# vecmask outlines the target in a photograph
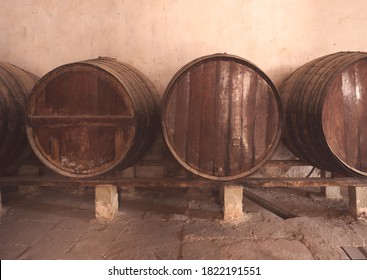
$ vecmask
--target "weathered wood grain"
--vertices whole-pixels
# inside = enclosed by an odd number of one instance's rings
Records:
[[[177,178],[139,178],[107,177],[81,178],[76,178],[61,176],[56,177],[46,176],[44,177],[0,177],[0,186],[36,185],[41,186],[52,186],[79,185],[92,186],[100,184],[112,184],[124,186],[151,187],[196,187],[219,186],[224,186],[229,183],[211,180],[193,180]],[[367,187],[367,180],[358,178],[340,178],[336,179],[330,178],[246,178],[235,182],[241,184],[247,187],[290,187],[294,188],[301,187],[320,187],[329,186],[352,187]]]
[[[367,117],[367,53],[355,52],[341,52],[325,56],[314,60],[302,66],[283,82],[280,90],[285,116],[285,131],[284,140],[289,149],[303,160],[322,169],[353,175],[367,176],[367,129],[366,125]]]
[[[36,76],[14,65],[4,62],[0,62],[0,174],[7,168],[13,165],[29,156],[31,149],[29,148],[27,138],[25,132],[25,114],[27,106],[29,93],[39,78]]]
[[[204,69],[202,91],[202,104],[201,115],[200,146],[200,159],[199,170],[210,170],[214,173],[214,160],[213,155],[216,149],[214,141],[207,141],[208,135],[214,135],[216,127],[214,120],[215,114],[215,98],[213,98],[212,93],[216,91],[217,78],[218,78],[217,72],[218,62],[216,61],[212,61],[204,64]]]
[[[229,55],[218,54],[200,58],[184,66],[171,80],[166,90],[162,110],[162,120],[163,132],[167,145],[177,160],[188,170],[203,177],[216,180],[232,180],[247,176],[257,170],[273,153],[279,142],[282,128],[280,99],[275,87],[267,76],[259,69],[249,62],[241,58]]]
[[[129,167],[142,157],[153,142],[159,128],[159,97],[152,83],[141,73],[129,65],[110,59],[101,58],[63,65],[46,74],[32,91],[29,102],[27,118],[27,134],[31,145],[35,153],[44,164],[60,174],[72,177],[89,177],[104,173],[117,166]]]

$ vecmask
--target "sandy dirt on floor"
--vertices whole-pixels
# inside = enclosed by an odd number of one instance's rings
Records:
[[[293,218],[284,219],[244,198],[244,216],[242,220],[224,221],[222,217],[222,206],[218,188],[181,188],[149,189],[137,188],[133,194],[121,188],[119,198],[119,214],[112,223],[100,223],[95,219],[94,188],[81,189],[67,188],[43,188],[31,193],[3,192],[3,208],[0,223],[0,259],[255,259],[348,259],[341,246],[366,246],[367,238],[367,223],[365,218],[355,219],[348,213],[348,201],[343,189],[343,199],[338,201],[327,200],[315,189],[274,188],[270,189],[255,188],[251,191],[273,203],[281,206],[297,216]]]

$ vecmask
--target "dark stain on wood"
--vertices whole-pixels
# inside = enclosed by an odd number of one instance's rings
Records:
[[[267,76],[259,69],[251,63],[241,58],[231,55],[217,54],[196,59],[179,70],[170,82],[165,92],[162,113],[163,132],[167,145],[177,160],[188,170],[203,177],[216,180],[235,180],[246,176],[254,172],[259,168],[271,157],[279,143],[282,125],[281,124],[282,116],[280,100],[276,88]]]

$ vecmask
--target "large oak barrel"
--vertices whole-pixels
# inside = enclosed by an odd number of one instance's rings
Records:
[[[224,181],[240,179],[258,170],[273,154],[280,141],[282,124],[282,114],[280,98],[274,85],[271,81],[260,69],[250,62],[240,57],[224,54],[215,54],[196,59],[181,68],[171,80],[165,92],[162,110],[162,121],[164,137],[167,144],[174,157],[188,170],[197,175],[210,179]]]
[[[69,64],[58,67],[42,77],[31,92],[27,115],[27,135],[30,143],[35,153],[44,164],[60,174],[72,177],[90,177],[104,173],[116,167],[125,168],[134,164],[143,156],[154,140],[159,127],[159,97],[152,83],[141,73],[131,66],[109,58],[98,58]]]
[[[11,165],[24,159],[30,154],[31,150],[29,147],[25,131],[25,115],[29,94],[37,81],[38,77],[25,70],[11,64],[4,62],[0,62],[0,173]]]
[[[322,169],[355,175],[367,176],[367,53],[357,52],[340,52],[318,58],[302,66],[291,75],[281,86],[281,96],[285,114],[285,132],[284,139],[286,144],[295,155],[313,165]]]

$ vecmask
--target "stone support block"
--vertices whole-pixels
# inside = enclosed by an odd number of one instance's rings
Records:
[[[224,220],[233,220],[242,219],[244,215],[243,214],[243,189],[242,185],[229,185],[223,187],[223,216]]]
[[[330,186],[326,187],[321,187],[321,192],[327,199],[334,200],[341,200],[342,198],[341,194],[340,187],[336,186]]]
[[[325,187],[321,187],[321,194],[325,196],[327,199],[334,200],[341,200],[342,198],[340,188],[339,186],[329,186]],[[325,178],[329,178],[333,177],[333,174],[331,172],[322,170],[321,173],[321,177]]]
[[[348,188],[349,202],[349,210],[352,215],[357,218],[358,217],[363,215],[367,215],[367,186],[365,187],[350,187]]]
[[[17,173],[19,177],[38,177],[40,171],[38,166],[36,165],[29,164],[26,164],[19,166],[18,171]],[[19,185],[18,187],[18,191],[25,194],[37,191],[39,188],[39,186],[35,185]]]
[[[95,209],[96,219],[102,221],[112,221],[116,216],[118,212],[118,197],[117,186],[108,184],[104,184],[102,185],[95,185]]]

